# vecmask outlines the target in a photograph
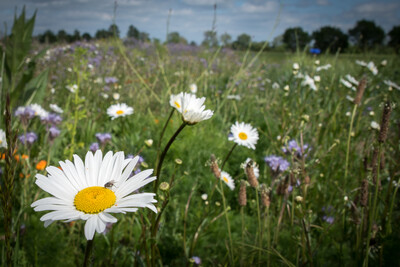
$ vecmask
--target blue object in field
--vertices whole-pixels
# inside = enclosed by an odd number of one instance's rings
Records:
[[[312,48],[308,51],[312,54],[320,54],[321,52],[322,51],[318,48]]]

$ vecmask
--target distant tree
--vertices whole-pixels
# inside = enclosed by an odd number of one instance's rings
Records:
[[[69,37],[68,33],[64,30],[59,30],[57,34],[57,41],[60,42],[67,42],[69,41]]]
[[[385,33],[383,29],[379,26],[375,25],[375,22],[366,20],[361,20],[356,23],[355,27],[349,30],[349,34],[351,41],[355,43],[358,47],[364,50],[373,48],[374,46],[382,44],[385,37]]]
[[[315,42],[314,46],[324,51],[328,50],[328,48],[331,53],[336,53],[339,48],[342,52],[343,51],[348,47],[348,36],[345,34],[338,28],[333,27],[329,26],[325,26],[316,31],[313,32],[312,37],[315,41]]]
[[[149,33],[144,32],[140,32],[139,34],[139,38],[138,39],[143,42],[149,42],[150,40],[150,38]]]
[[[43,34],[39,35],[39,42],[42,43],[55,43],[57,40],[57,36],[50,30],[46,30]]]
[[[187,40],[183,37],[177,32],[171,32],[170,34],[169,32],[167,39],[167,43],[182,43],[187,44]]]
[[[303,49],[308,45],[311,40],[311,39],[308,33],[304,31],[301,27],[297,27],[293,28],[287,28],[283,35],[283,41],[286,45],[291,51],[296,51],[298,45],[299,49]]]
[[[232,43],[232,47],[235,49],[244,50],[248,48],[251,42],[251,36],[247,34],[243,33],[244,34],[239,35],[236,40]]]
[[[90,41],[92,38],[90,34],[86,32],[82,35],[82,39],[87,40],[85,41]]]
[[[228,33],[225,33],[220,36],[220,41],[222,45],[226,47],[227,46],[229,46],[232,40],[231,34],[230,36]]]
[[[97,39],[101,39],[108,38],[110,36],[109,31],[104,29],[99,29],[101,30],[97,30],[95,34],[95,38]]]
[[[400,52],[400,25],[393,27],[388,34],[388,35],[390,38],[388,45],[394,48],[397,54],[398,53]]]
[[[110,37],[114,36],[119,38],[120,34],[120,32],[118,26],[115,24],[111,24],[108,29],[109,34],[109,38]]]
[[[73,42],[81,40],[81,38],[79,30],[74,30],[74,32],[72,36],[71,35],[71,40],[69,41]]]
[[[284,45],[283,38],[283,34],[281,35],[279,35],[274,38],[272,42],[272,46],[275,48],[280,47]]]
[[[192,46],[197,46],[197,45],[195,41],[191,41],[190,44]]]
[[[127,36],[128,38],[132,38],[139,39],[140,32],[135,26],[131,25],[130,25],[128,29]]]
[[[207,47],[217,47],[218,45],[217,33],[214,31],[209,30],[204,32],[204,40],[203,40],[201,45]]]

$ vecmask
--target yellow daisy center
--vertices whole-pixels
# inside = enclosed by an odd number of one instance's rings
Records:
[[[0,140],[0,144],[2,144],[2,142],[4,141]]]
[[[96,214],[101,212],[111,207],[115,204],[116,200],[116,196],[114,192],[108,188],[97,186],[92,186],[94,187],[89,187],[82,190],[77,193],[74,199],[74,204],[77,210],[90,214]]]
[[[228,182],[228,178],[224,176],[223,179],[227,184]]]
[[[119,110],[116,112],[117,115],[121,115],[125,112],[123,110]]]
[[[179,103],[176,101],[174,103],[178,109],[179,108],[181,107]]]
[[[246,133],[242,132],[240,132],[239,135],[238,135],[241,140],[247,140],[248,137]]]

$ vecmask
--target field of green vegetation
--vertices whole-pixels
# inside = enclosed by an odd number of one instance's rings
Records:
[[[33,22],[21,17],[14,23],[12,35],[4,42],[1,52],[1,126],[0,139],[1,195],[0,232],[2,266],[182,266],[398,266],[400,262],[397,252],[400,240],[399,223],[399,189],[400,128],[398,103],[400,94],[399,77],[400,61],[398,55],[348,54],[331,54],[310,55],[306,50],[293,53],[239,52],[223,48],[207,49],[186,45],[159,45],[116,39],[44,47],[31,42]]]

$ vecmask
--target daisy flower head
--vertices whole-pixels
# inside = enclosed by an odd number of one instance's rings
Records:
[[[196,84],[195,83],[191,83],[193,84],[190,84],[189,88],[191,92],[191,93],[196,94],[197,93],[197,89],[198,89]]]
[[[231,133],[232,135],[228,137],[228,140],[233,141],[239,145],[245,146],[249,148],[254,150],[259,137],[257,130],[250,125],[243,122],[240,123],[236,121],[231,127]]]
[[[231,176],[227,172],[223,171],[221,171],[221,178],[231,190],[234,190],[235,186],[234,182]]]
[[[181,112],[183,121],[189,124],[189,125],[193,125],[201,121],[209,119],[213,116],[213,111],[209,110],[205,110],[205,106],[203,105],[205,101],[205,97],[199,98],[192,94],[187,93],[183,93],[182,97],[181,98],[181,106],[182,106],[180,110],[179,109],[177,110]]]
[[[42,189],[53,196],[40,199],[31,204],[35,211],[51,211],[40,218],[46,227],[55,221],[60,220],[67,222],[78,220],[85,220],[85,236],[87,240],[92,240],[94,236],[95,232],[102,233],[106,228],[107,223],[114,223],[118,220],[109,213],[118,213],[135,212],[140,208],[146,207],[157,213],[154,203],[158,202],[154,199],[155,193],[141,193],[131,194],[135,191],[156,179],[156,177],[148,177],[153,173],[152,169],[143,171],[129,178],[140,157],[125,159],[123,152],[118,152],[114,154],[110,151],[103,158],[101,150],[97,150],[95,154],[89,151],[86,155],[84,162],[79,156],[74,155],[74,163],[68,160],[59,162],[62,169],[52,166],[46,167],[47,176],[40,174],[36,175],[36,184]]]
[[[134,110],[133,108],[128,106],[124,103],[119,104],[112,105],[107,109],[107,113],[111,118],[113,120],[119,117],[122,117],[133,114]]]
[[[175,108],[180,112],[181,112],[182,102],[183,92],[180,93],[176,95],[171,95],[170,98],[170,102],[169,102],[171,106]]]

